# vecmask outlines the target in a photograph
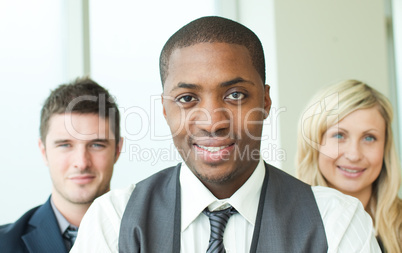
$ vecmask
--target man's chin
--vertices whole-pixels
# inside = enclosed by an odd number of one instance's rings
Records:
[[[195,171],[196,175],[202,182],[204,182],[216,184],[221,184],[230,181],[233,177],[233,172],[219,173],[219,171],[218,171],[215,173],[208,173],[197,171],[196,172]]]
[[[83,196],[84,195],[78,196],[71,196],[68,198],[70,202],[74,204],[81,205],[91,204],[98,196],[97,194],[92,194],[94,193]]]

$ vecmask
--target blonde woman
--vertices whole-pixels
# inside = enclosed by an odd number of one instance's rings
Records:
[[[401,169],[394,143],[391,125],[393,113],[389,100],[383,95],[366,84],[355,80],[348,80],[328,87],[317,94],[303,112],[298,129],[297,154],[296,165],[298,178],[309,184],[332,187],[344,193],[359,198],[368,213],[372,216],[378,240],[386,252],[394,253],[402,252],[402,200],[397,196],[401,183]]]

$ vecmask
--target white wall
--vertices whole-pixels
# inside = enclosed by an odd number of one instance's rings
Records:
[[[395,65],[396,81],[398,85],[397,93],[397,97],[402,98],[402,1],[398,0],[392,0],[392,10],[393,28],[394,36],[393,36],[395,48]],[[398,114],[396,114],[397,119],[401,122],[402,116],[402,103],[399,101],[397,109],[399,109]],[[400,139],[399,140],[402,144],[402,133],[399,134]],[[400,154],[402,154],[402,149],[400,146]],[[402,188],[401,191],[402,193]]]
[[[390,0],[392,7],[392,24],[394,45],[395,61],[395,77],[397,86],[396,91],[396,97],[399,98],[396,102],[397,104],[395,108],[398,108],[398,110],[395,114],[395,119],[398,123],[399,129],[399,154],[402,155],[402,132],[401,128],[402,120],[402,103],[400,98],[402,98],[402,1],[398,0]],[[402,187],[399,192],[399,195],[402,199]]]
[[[44,165],[38,148],[39,126],[39,113],[44,100],[55,85],[66,81],[66,59],[63,53],[66,47],[63,38],[66,31],[61,1],[49,0],[38,0],[34,1],[26,0],[0,0],[0,86],[1,90],[0,109],[1,120],[0,129],[0,156],[1,160],[0,169],[0,224],[13,221],[29,209],[45,201],[51,188],[51,184],[47,169]]]

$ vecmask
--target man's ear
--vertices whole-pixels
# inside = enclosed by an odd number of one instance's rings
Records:
[[[48,166],[48,162],[46,152],[45,142],[44,144],[43,142],[39,137],[38,144],[39,148],[44,162],[46,166]]]
[[[265,113],[264,118],[266,119],[268,117],[270,110],[272,102],[270,98],[270,86],[266,84],[265,86],[264,84],[264,107]]]
[[[120,137],[120,139],[116,146],[115,160],[114,163],[116,163],[119,158],[119,156],[120,156],[123,145],[123,141],[124,141],[123,137]]]
[[[166,110],[164,104],[164,97],[162,92],[161,97],[161,101],[163,108],[163,114],[166,120],[167,117],[166,114]]]

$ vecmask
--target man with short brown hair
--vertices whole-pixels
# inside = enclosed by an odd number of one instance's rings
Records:
[[[52,193],[46,203],[30,210],[14,223],[0,226],[0,248],[2,253],[8,252],[13,253],[26,252],[35,253],[56,253],[68,252],[74,243],[78,228],[85,213],[95,198],[109,191],[114,164],[118,160],[122,145],[122,140],[120,136],[120,117],[117,105],[107,90],[89,78],[78,79],[70,84],[61,85],[50,94],[42,108],[41,115],[39,147],[46,165],[48,166],[52,182]]]

